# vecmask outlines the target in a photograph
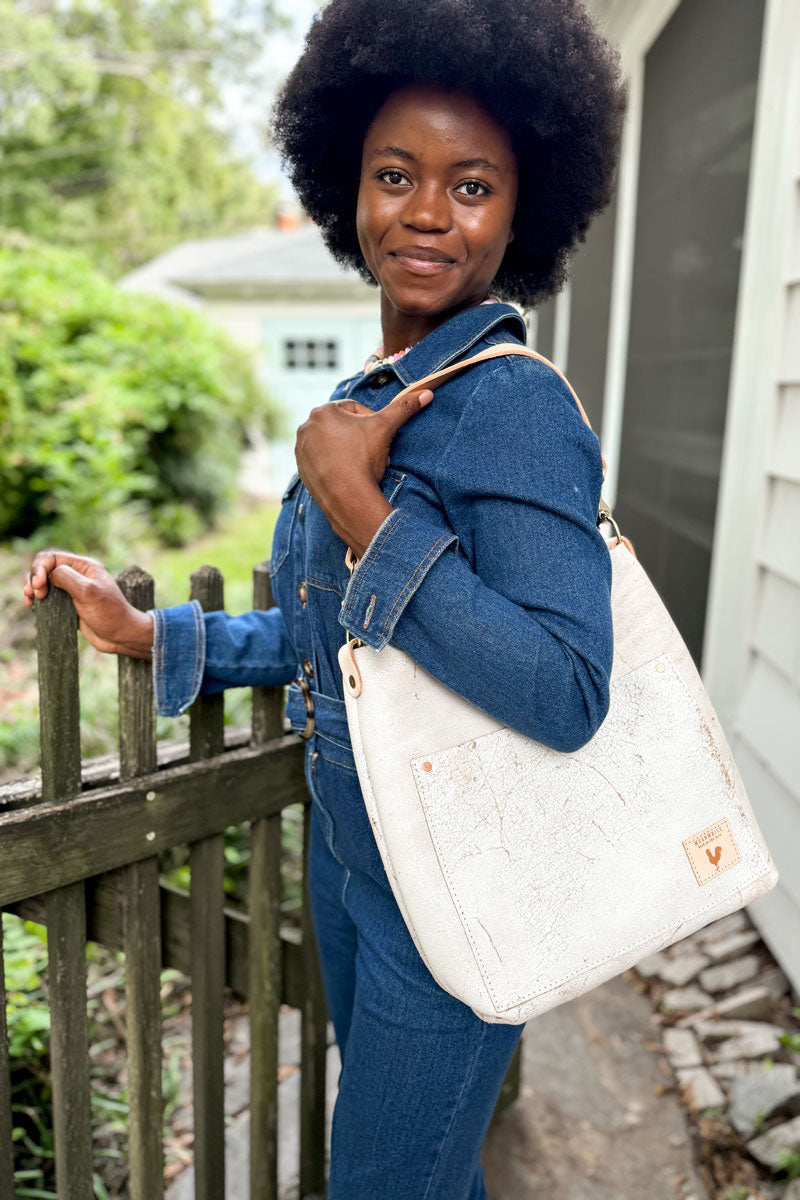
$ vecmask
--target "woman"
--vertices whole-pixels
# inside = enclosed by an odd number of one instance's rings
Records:
[[[377,650],[391,640],[440,680],[506,724],[556,749],[571,750],[590,739],[606,715],[612,650],[609,556],[595,523],[601,479],[600,449],[562,380],[545,364],[516,356],[495,359],[395,405],[392,397],[435,370],[497,342],[526,339],[524,323],[507,299],[529,307],[562,286],[570,251],[610,196],[624,102],[615,55],[595,32],[578,0],[393,0],[332,0],[317,18],[276,106],[274,129],[299,195],[336,257],[379,285],[384,344],[366,367],[344,382],[297,430],[297,474],[288,482],[272,544],[271,572],[276,608],[239,617],[201,612],[195,603],[143,614],[131,609],[100,564],[54,550],[37,555],[25,590],[28,605],[53,583],[73,594],[84,633],[99,649],[153,659],[160,713],[181,713],[197,696],[234,685],[290,685],[287,711],[295,729],[306,734],[306,776],[314,804],[310,858],[312,911],[329,1007],[343,1059],[334,1117],[328,1200],[478,1200],[485,1195],[479,1150],[522,1027],[486,1024],[437,985],[423,964],[395,904],[365,812],[348,737],[337,653],[348,629]],[[344,561],[347,545],[359,559],[351,577]]]

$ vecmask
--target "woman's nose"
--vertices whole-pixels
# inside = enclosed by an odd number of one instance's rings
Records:
[[[433,184],[416,186],[409,196],[402,213],[402,223],[406,226],[429,232],[446,232],[451,226],[451,213],[446,189]]]

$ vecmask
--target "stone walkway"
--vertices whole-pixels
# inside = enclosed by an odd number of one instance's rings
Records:
[[[654,1037],[649,1003],[622,977],[529,1023],[524,1034],[522,1091],[518,1101],[496,1119],[487,1138],[483,1154],[489,1200],[710,1200],[693,1173],[685,1115],[674,1096],[658,1094],[667,1082],[649,1045]],[[246,1052],[247,1018],[239,1017],[227,1072],[226,1107],[231,1122],[226,1133],[226,1200],[248,1200],[249,1063],[245,1052],[237,1063],[237,1047]],[[286,1076],[279,1086],[279,1175],[282,1200],[296,1200],[299,1145],[299,1071]],[[299,1012],[283,1009],[280,1024],[280,1063],[299,1063]],[[338,1048],[332,1043],[328,1051],[327,1139],[330,1146],[330,1123],[339,1071]],[[166,1200],[194,1200],[194,1172],[190,1166],[169,1187]]]
[[[767,1019],[789,1015],[788,984],[742,912],[718,922],[596,989],[529,1022],[523,1034],[521,1088],[518,1100],[493,1120],[482,1154],[489,1200],[774,1200],[800,1200],[800,1182],[791,1186],[764,1178],[783,1146],[800,1147],[799,1053],[785,1049],[777,1039],[782,1029]],[[226,1136],[226,1200],[248,1200],[249,1080],[247,1015],[232,1017],[232,1038],[226,1066],[226,1110],[230,1122]],[[280,1013],[279,1174],[281,1200],[298,1199],[300,1022],[298,1012],[285,1006]],[[724,1177],[733,1187],[711,1187],[712,1173],[698,1171],[695,1157],[703,1121],[723,1134]],[[340,1065],[338,1052],[329,1023],[327,1090],[327,1147]],[[194,1178],[190,1166],[169,1187],[166,1200],[194,1200]],[[783,1058],[765,1073],[760,1060],[764,1053]]]
[[[662,1090],[671,1083],[653,1052],[655,1038],[650,1004],[623,975],[530,1021],[523,1036],[521,1094],[518,1101],[495,1118],[484,1145],[483,1158],[488,1200],[710,1200],[695,1171],[686,1114],[675,1095]]]

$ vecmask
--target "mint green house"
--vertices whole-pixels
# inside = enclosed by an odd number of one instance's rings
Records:
[[[267,442],[256,430],[252,434],[253,447],[243,462],[242,487],[247,493],[277,498],[295,469],[294,431],[314,406],[324,403],[338,380],[359,370],[381,341],[377,292],[352,272],[343,270],[329,254],[316,227],[309,223],[288,231],[268,230],[180,244],[126,277],[122,285],[131,290],[146,291],[201,309],[252,354],[268,388],[286,410],[287,436]]]

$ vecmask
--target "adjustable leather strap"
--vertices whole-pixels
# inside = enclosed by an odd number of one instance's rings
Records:
[[[429,386],[434,386],[474,365],[487,360],[512,354],[537,359],[550,367],[564,382],[575,400],[583,420],[591,430],[591,424],[578,396],[572,386],[562,372],[549,360],[542,355],[517,343],[502,343],[489,348],[468,359],[453,363],[417,381],[405,388],[395,397],[395,401],[401,396],[414,392],[418,392]],[[606,471],[606,461],[601,457],[604,479]],[[601,513],[609,511],[606,505],[600,509]]]

